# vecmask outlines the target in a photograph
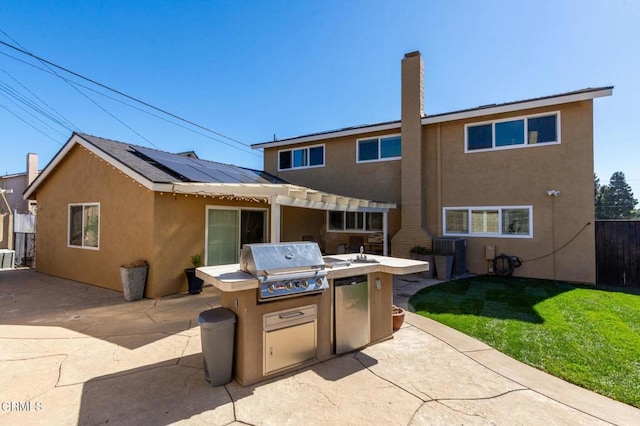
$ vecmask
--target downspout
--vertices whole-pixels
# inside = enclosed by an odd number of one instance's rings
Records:
[[[13,225],[13,213],[11,208],[6,198],[4,189],[0,189],[0,193],[2,196],[2,198],[6,207],[8,211],[9,218],[8,241],[8,247],[9,251],[14,249],[13,244],[13,236],[14,232]]]
[[[387,256],[389,255],[388,250],[389,245],[388,242],[388,212],[384,210],[383,215],[383,256]]]
[[[435,233],[440,235],[444,234],[443,225],[444,217],[443,219],[442,190],[442,161],[441,130],[441,123],[437,123],[437,128],[436,165],[436,209],[437,207],[436,217],[438,218],[437,223],[438,231]]]

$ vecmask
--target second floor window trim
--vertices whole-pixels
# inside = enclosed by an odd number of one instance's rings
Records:
[[[550,111],[545,113],[526,115],[489,121],[469,123],[464,126],[464,147],[465,153],[470,153],[509,149],[514,149],[539,146],[561,144],[561,118],[560,111]],[[555,126],[551,126],[552,120]]]
[[[375,137],[360,138],[356,140],[356,163],[368,163],[372,162],[398,160],[401,159],[401,134],[394,134]]]
[[[278,171],[301,169],[321,167],[325,166],[325,144],[320,144],[318,145],[307,146],[300,148],[284,149],[278,151]]]

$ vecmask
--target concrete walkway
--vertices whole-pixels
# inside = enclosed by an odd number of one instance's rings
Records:
[[[366,424],[405,425],[497,424],[510,425],[603,424],[640,425],[640,410],[585,390],[524,365],[471,338],[442,325],[410,313],[393,339],[260,384],[243,388],[235,383],[213,389],[203,378],[202,359],[197,315],[218,304],[218,294],[209,286],[198,296],[184,294],[159,299],[125,303],[122,294],[25,270],[0,272],[0,425],[148,424],[279,425],[362,425]],[[410,275],[397,283],[397,293],[408,292],[407,285],[423,286],[431,283]]]

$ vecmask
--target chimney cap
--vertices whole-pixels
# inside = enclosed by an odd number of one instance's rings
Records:
[[[421,56],[420,51],[414,51],[405,54],[405,58],[415,57],[416,56]]]

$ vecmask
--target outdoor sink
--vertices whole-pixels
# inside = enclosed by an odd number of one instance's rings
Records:
[[[351,262],[356,263],[380,263],[378,260],[374,259],[370,258],[372,259],[366,258],[357,257],[353,259],[350,259]]]
[[[332,268],[335,267],[346,266],[350,266],[351,264],[351,260],[345,260],[336,258],[328,257],[324,257],[323,259],[326,267]]]

